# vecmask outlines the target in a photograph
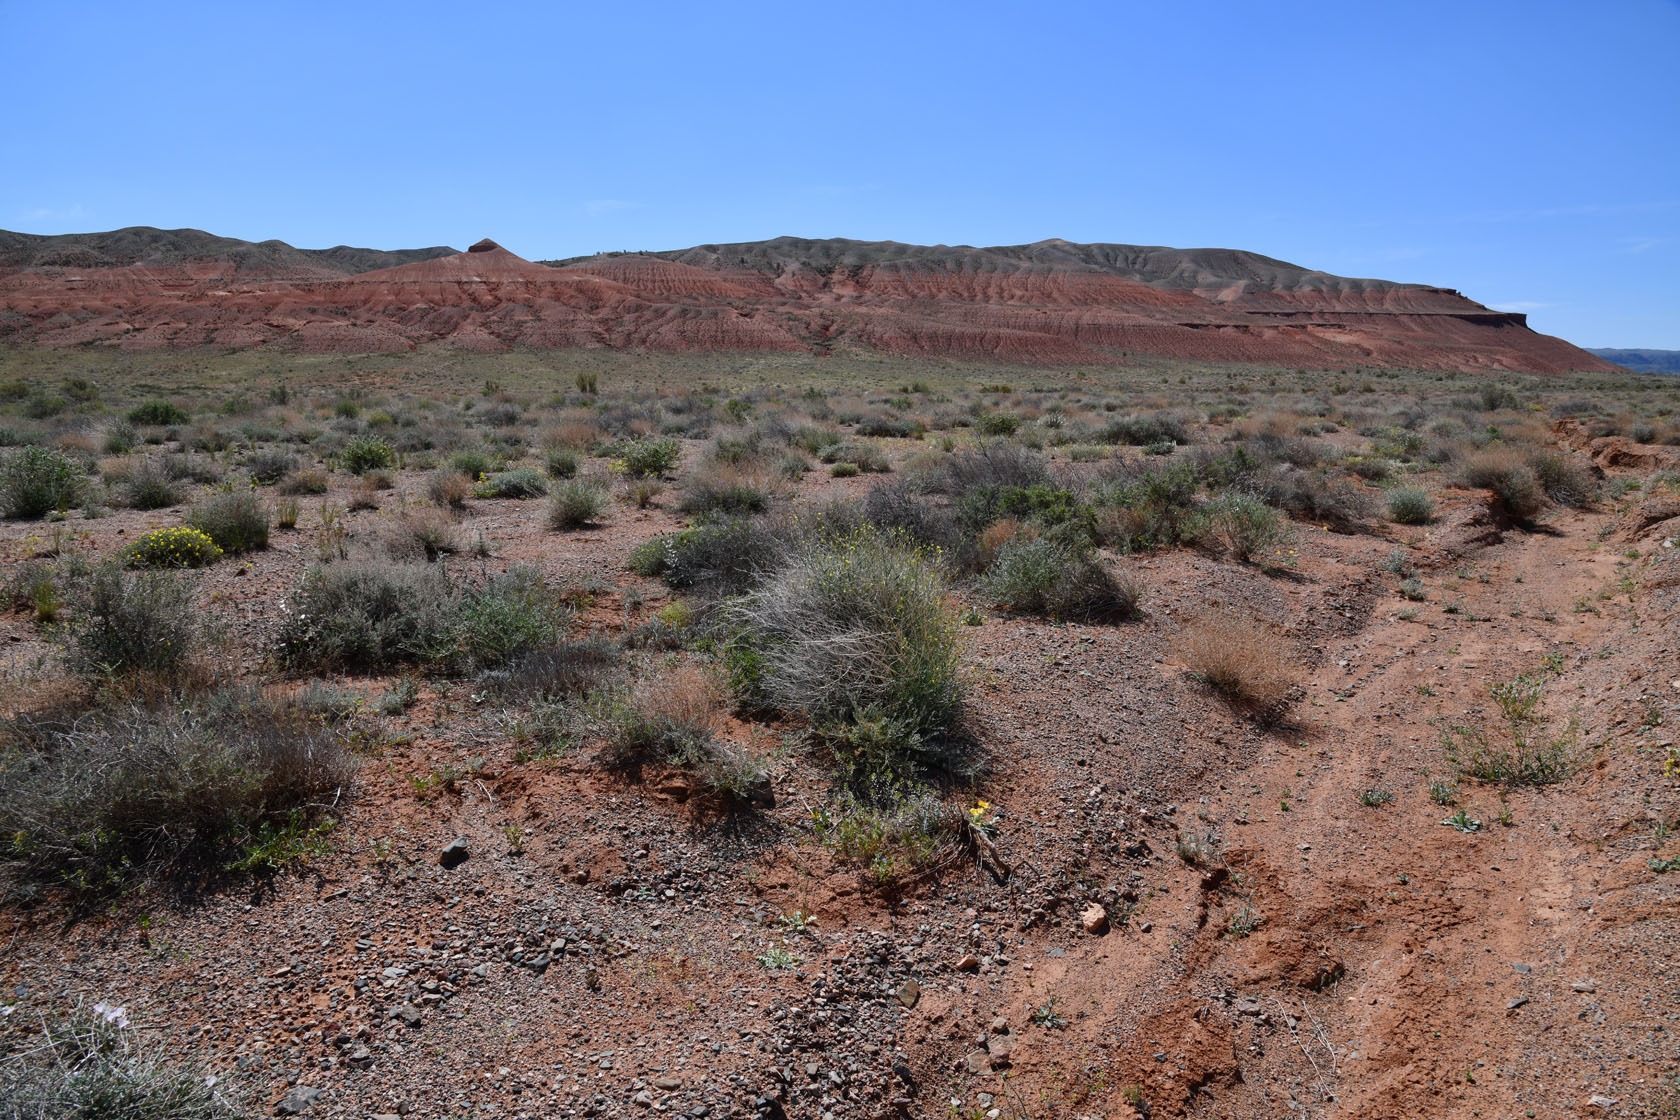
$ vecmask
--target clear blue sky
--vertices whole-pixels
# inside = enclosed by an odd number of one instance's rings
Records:
[[[346,243],[384,248],[468,243],[487,235],[531,259],[794,235],[990,245],[1047,239],[1247,248],[1336,273],[1447,285],[1489,305],[1530,312],[1532,325],[1584,345],[1680,348],[1680,4],[1675,1],[1328,3],[755,3],[48,3],[1,0],[0,227],[47,234],[155,224],[316,248]]]

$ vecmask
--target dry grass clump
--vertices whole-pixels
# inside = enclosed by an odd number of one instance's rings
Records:
[[[1281,708],[1295,684],[1296,665],[1292,649],[1273,631],[1257,619],[1223,612],[1203,614],[1187,623],[1179,637],[1179,651],[1189,671],[1226,696],[1261,710],[1270,711]]]
[[[1520,521],[1530,520],[1545,507],[1546,497],[1538,479],[1523,454],[1513,447],[1496,447],[1477,452],[1466,459],[1462,473],[1463,482],[1467,487],[1491,491],[1510,516]]]
[[[618,711],[608,746],[608,759],[619,766],[654,762],[678,767],[712,793],[731,800],[765,802],[770,792],[761,762],[752,753],[718,737],[723,711],[723,694],[714,680],[696,668],[686,667],[641,685]]]

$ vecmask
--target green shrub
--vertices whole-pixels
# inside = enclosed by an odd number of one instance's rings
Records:
[[[82,470],[75,460],[57,449],[44,447],[23,447],[7,455],[0,463],[0,508],[7,518],[37,519],[75,505],[83,492],[85,481]]]
[[[1103,434],[1104,441],[1111,444],[1126,444],[1140,447],[1154,444],[1167,443],[1180,444],[1188,442],[1188,434],[1182,422],[1169,416],[1154,414],[1145,416],[1135,416],[1110,420]]]
[[[675,438],[662,438],[627,440],[613,446],[609,451],[612,458],[622,464],[623,472],[631,477],[662,477],[675,469],[681,454],[680,444]]]
[[[120,503],[135,510],[151,510],[167,508],[180,504],[183,498],[182,488],[163,465],[153,460],[145,460],[133,469],[117,488]]]
[[[475,481],[500,469],[505,462],[502,458],[483,448],[474,447],[458,450],[450,456],[447,465],[454,470],[465,475]]]
[[[598,484],[590,481],[573,479],[564,482],[554,489],[548,509],[548,524],[553,529],[562,531],[578,528],[598,521],[607,510],[608,498],[606,490]]]
[[[1202,522],[1202,535],[1244,562],[1277,553],[1289,536],[1289,528],[1281,515],[1261,500],[1249,494],[1228,493],[1204,502],[1197,512]]]
[[[281,450],[268,450],[255,453],[246,459],[244,464],[254,481],[263,485],[272,485],[278,482],[297,466],[296,459],[291,453]]]
[[[161,572],[130,574],[113,564],[101,565],[70,584],[68,597],[73,605],[70,624],[63,634],[69,668],[79,675],[91,678],[139,673],[173,678],[188,666],[201,641],[202,629],[192,601],[192,586],[181,577]]]
[[[474,496],[481,498],[499,498],[526,499],[544,496],[548,491],[548,484],[542,472],[532,468],[525,468],[492,475],[479,483],[474,490]]]
[[[195,508],[188,517],[188,524],[206,535],[224,552],[235,553],[264,549],[268,547],[270,528],[269,514],[258,496],[248,490],[215,494]]]
[[[752,586],[763,575],[784,563],[790,547],[782,535],[760,519],[715,517],[649,542],[637,550],[634,560],[642,574],[661,575],[670,587],[722,595],[736,594]]]
[[[534,568],[516,567],[463,591],[452,605],[450,627],[453,637],[453,653],[465,668],[476,670],[498,667],[550,644],[561,634],[570,615],[558,599],[543,583],[540,573]]]
[[[124,1009],[95,1004],[93,1010],[46,1022],[40,1035],[0,1059],[0,1084],[5,1090],[7,1120],[243,1120],[250,1115],[230,1093],[229,1082],[191,1061],[182,1061],[174,1040],[143,1043],[139,1032],[128,1027]]]
[[[989,599],[1011,610],[1063,620],[1093,621],[1116,621],[1136,615],[1139,591],[1131,582],[1119,580],[1089,552],[1047,538],[1018,536],[1004,543],[981,585]]]
[[[127,558],[134,566],[148,568],[196,568],[212,564],[223,555],[223,550],[205,533],[192,527],[172,527],[153,530],[143,534],[132,543],[126,551]]]
[[[550,476],[557,479],[567,479],[575,476],[580,465],[580,456],[571,448],[560,447],[549,450],[546,454],[544,460],[545,469]]]
[[[693,471],[686,483],[678,507],[686,513],[705,513],[716,511],[732,514],[760,513],[769,507],[776,490],[775,480],[765,471],[757,468],[712,464]]]
[[[280,625],[276,649],[277,659],[286,669],[379,672],[413,663],[425,663],[450,652],[453,606],[451,589],[445,575],[434,565],[332,563],[310,568],[286,606],[286,617]]]
[[[1434,502],[1428,491],[1416,486],[1400,486],[1389,490],[1386,496],[1386,504],[1390,518],[1400,524],[1415,525],[1428,523],[1434,516]]]
[[[124,455],[130,452],[138,441],[138,435],[133,425],[125,420],[119,420],[110,424],[106,429],[102,442],[102,449],[107,455]]]
[[[976,427],[982,434],[1003,437],[1012,436],[1020,429],[1022,422],[1020,416],[1007,412],[991,412],[980,416],[976,423]]]
[[[859,476],[862,470],[856,463],[848,462],[836,462],[830,468],[830,476],[836,478],[847,478]]]
[[[130,410],[126,417],[129,422],[137,425],[170,426],[188,423],[191,419],[190,414],[170,402],[159,400],[154,400],[142,404]]]
[[[1493,448],[1476,453],[1467,460],[1463,469],[1463,481],[1468,487],[1492,491],[1510,516],[1518,521],[1529,521],[1546,507],[1546,498],[1538,480],[1522,456],[1511,448]]]
[[[723,616],[734,633],[725,652],[732,685],[745,703],[800,714],[815,723],[848,723],[863,718],[891,719],[922,741],[943,735],[954,728],[962,701],[957,620],[945,601],[946,589],[932,557],[896,536],[863,526],[842,538],[817,538],[756,589],[727,604]]]
[[[1540,451],[1529,456],[1528,462],[1536,480],[1548,498],[1560,505],[1572,508],[1581,508],[1589,505],[1597,498],[1599,485],[1589,464],[1577,457],[1564,452]]]
[[[714,683],[697,671],[688,669],[651,682],[638,689],[614,714],[608,745],[608,757],[619,766],[653,762],[679,767],[709,792],[732,800],[768,802],[770,790],[763,763],[750,752],[720,739],[717,734],[721,719],[721,703]]]
[[[372,437],[362,436],[354,438],[347,443],[342,453],[342,460],[344,468],[357,476],[373,470],[389,469],[395,465],[395,454],[390,444]]]
[[[334,734],[295,710],[243,690],[221,690],[158,709],[134,708],[102,711],[78,720],[17,720],[10,727],[13,746],[3,755],[4,779],[0,785],[0,864],[18,885],[61,885],[96,891],[112,888],[137,872],[161,868],[197,857],[224,858],[257,837],[260,826],[311,815],[342,792],[354,776],[354,761]]]
[[[325,471],[311,468],[295,470],[283,478],[276,488],[280,493],[290,495],[319,495],[327,493],[331,485],[331,478]]]

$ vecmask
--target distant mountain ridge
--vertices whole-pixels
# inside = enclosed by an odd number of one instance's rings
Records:
[[[254,243],[210,234],[196,229],[163,230],[150,227],[130,227],[105,233],[38,235],[0,231],[0,268],[109,268],[139,266],[169,267],[195,261],[231,262],[239,275],[281,275],[305,272],[352,274],[451,255],[458,251],[446,246],[407,250],[385,251],[341,245],[321,250],[299,249],[277,240]]]
[[[1587,348],[1589,352],[1616,364],[1636,371],[1669,374],[1680,374],[1680,350],[1596,348]]]
[[[1054,239],[1016,246],[974,247],[796,238],[531,262],[485,239],[463,254],[443,246],[390,252],[346,247],[302,251],[278,241],[247,242],[196,231],[137,227],[108,233],[48,237],[0,232],[0,340],[16,344],[147,349],[211,346],[284,350],[389,351],[438,344],[478,350],[537,348],[825,353],[849,349],[938,359],[1040,365],[1107,365],[1139,352],[1191,359],[1331,368],[1382,366],[1554,373],[1615,368],[1606,360],[1528,328],[1524,315],[1493,311],[1447,288],[1338,276],[1243,250],[1075,243]]]

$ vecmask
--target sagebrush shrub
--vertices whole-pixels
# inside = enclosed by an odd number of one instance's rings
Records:
[[[395,463],[395,452],[388,443],[373,437],[362,436],[351,439],[342,451],[342,461],[345,469],[356,475],[363,475],[369,471],[392,468]]]
[[[548,511],[548,523],[551,528],[562,531],[578,528],[598,521],[607,510],[608,496],[605,488],[590,480],[571,479],[563,482],[553,490]]]
[[[1118,578],[1094,556],[1087,551],[1043,537],[1016,535],[1002,544],[981,586],[993,601],[1012,610],[1063,620],[1098,622],[1122,620],[1136,615],[1139,592],[1134,582]]]
[[[866,716],[895,720],[924,739],[944,735],[955,726],[962,700],[957,622],[945,600],[946,588],[934,557],[903,539],[866,526],[839,538],[816,538],[759,587],[724,606],[724,623],[735,631],[725,656],[737,694],[747,703],[803,715],[814,722],[850,722]]]
[[[188,423],[191,418],[187,412],[170,402],[159,400],[154,400],[139,405],[129,411],[126,418],[130,423],[138,425],[169,426]]]
[[[148,459],[133,468],[118,486],[118,497],[122,504],[137,510],[151,510],[167,508],[180,504],[183,498],[182,489],[164,464]]]
[[[530,468],[523,468],[492,475],[482,480],[474,489],[474,495],[481,498],[497,498],[528,499],[544,496],[548,491],[548,484],[543,472]]]
[[[1258,498],[1246,493],[1226,493],[1203,503],[1198,511],[1202,524],[1202,536],[1244,562],[1278,552],[1289,536],[1289,528],[1280,514]]]
[[[1546,496],[1538,480],[1523,456],[1513,448],[1499,447],[1477,452],[1465,461],[1462,474],[1464,484],[1470,488],[1485,489],[1492,492],[1510,516],[1519,521],[1529,521],[1546,507]]]
[[[425,663],[448,653],[451,634],[452,592],[445,575],[434,565],[333,563],[311,568],[285,606],[286,614],[277,634],[276,656],[286,669],[376,672],[415,663]]]
[[[69,667],[81,676],[94,678],[143,672],[165,677],[177,676],[189,665],[203,632],[192,602],[192,586],[181,577],[161,572],[130,574],[113,564],[101,565],[70,583],[70,598],[74,605],[71,623],[63,635]]]
[[[114,886],[136,872],[197,854],[223,854],[252,838],[261,824],[314,813],[341,792],[354,775],[354,762],[337,736],[299,713],[245,690],[222,690],[156,709],[134,708],[102,711],[77,720],[21,718],[8,727],[13,744],[0,763],[0,862],[15,882],[99,890]]]
[[[654,476],[662,477],[674,470],[680,458],[681,448],[676,438],[656,438],[627,440],[613,446],[610,450],[611,457],[621,465],[624,473],[632,477]]]
[[[225,552],[236,553],[265,549],[269,544],[270,526],[269,513],[258,496],[248,490],[215,494],[193,509],[188,518],[189,525],[203,533]]]
[[[76,504],[84,488],[84,475],[78,463],[59,449],[34,446],[21,448],[0,459],[0,508],[7,518],[36,519]]]
[[[1542,450],[1529,455],[1528,464],[1536,480],[1548,498],[1560,505],[1572,508],[1581,508],[1589,505],[1597,498],[1599,485],[1590,464],[1575,456],[1565,452]]]
[[[1428,491],[1416,486],[1400,486],[1389,490],[1386,496],[1386,503],[1390,518],[1397,523],[1410,525],[1425,524],[1434,517],[1434,502]]]

